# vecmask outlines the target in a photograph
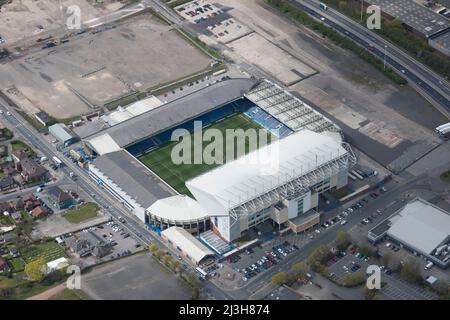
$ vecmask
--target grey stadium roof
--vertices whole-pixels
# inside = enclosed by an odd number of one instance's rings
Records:
[[[137,202],[145,208],[150,206],[159,199],[169,197],[176,194],[149,170],[133,157],[126,150],[122,150],[101,156],[95,159],[92,164],[116,184]]]
[[[397,18],[407,25],[414,29],[428,38],[437,33],[450,28],[450,21],[439,14],[411,0],[365,0],[372,5],[376,5],[380,7],[382,11],[391,16]]]
[[[402,242],[412,249],[419,252],[429,254],[450,237],[450,215],[442,209],[431,204],[419,198],[418,198],[409,203],[402,209],[398,213],[395,220],[388,232],[388,236]]]
[[[87,137],[84,139],[89,140],[108,133],[114,141],[121,147],[126,147],[177,125],[190,120],[214,109],[220,107],[241,97],[253,87],[259,81],[252,79],[231,79],[222,81],[195,92],[128,120],[95,134]]]

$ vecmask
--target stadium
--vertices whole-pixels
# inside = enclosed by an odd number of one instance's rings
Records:
[[[318,195],[326,191],[342,188],[347,184],[347,171],[357,161],[351,149],[343,140],[340,128],[327,118],[299,99],[268,80],[246,79],[229,79],[218,82],[171,102],[162,105],[85,138],[83,142],[99,155],[89,166],[89,175],[157,233],[172,226],[181,227],[197,235],[207,243],[216,242],[215,251],[221,253],[220,242],[231,242],[239,238],[249,228],[270,219],[276,224],[293,228],[297,232],[311,227],[319,222],[319,214],[314,210],[318,205]],[[267,132],[269,144],[260,146],[256,149],[246,148],[245,154],[221,164],[174,164],[171,160],[171,151],[179,141],[172,141],[172,134],[178,130],[183,130],[193,136],[197,131],[196,124],[201,122],[202,128],[212,128],[223,132],[228,129],[258,129]],[[250,159],[268,152],[275,141],[278,148],[277,171],[270,173],[262,173],[259,167],[251,163]],[[234,146],[225,145],[220,155],[224,157]]]

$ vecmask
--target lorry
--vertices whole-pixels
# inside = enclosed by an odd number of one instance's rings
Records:
[[[52,159],[54,163],[57,167],[61,167],[63,163],[62,162],[58,157],[54,156],[53,157]]]
[[[319,3],[320,10],[321,9],[325,11],[328,9],[328,6],[321,2],[322,3]]]

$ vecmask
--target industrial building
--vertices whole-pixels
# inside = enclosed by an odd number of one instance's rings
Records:
[[[161,235],[164,241],[165,241],[172,247],[189,260],[191,264],[196,266],[201,264],[209,258],[214,258],[214,253],[203,244],[199,240],[193,236],[187,231],[180,227],[171,227],[161,232]]]
[[[49,133],[54,137],[60,142],[67,146],[76,142],[79,140],[78,136],[65,125],[65,124],[61,123],[57,123],[47,128],[49,129]]]
[[[450,29],[450,21],[439,14],[411,0],[365,0],[366,5],[375,5],[379,7],[386,18],[391,19],[398,19],[412,32],[426,39],[427,39]]]
[[[416,198],[391,216],[379,224],[368,232],[368,239],[373,243],[377,243],[385,239],[387,239],[416,254],[418,254],[442,268],[447,268],[450,264],[450,214],[444,210],[420,198]]]

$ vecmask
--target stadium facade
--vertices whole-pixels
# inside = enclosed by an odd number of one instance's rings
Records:
[[[94,179],[151,228],[158,232],[174,226],[183,228],[193,233],[201,233],[210,228],[222,238],[229,242],[239,238],[245,230],[270,219],[281,225],[287,222],[296,231],[311,227],[319,222],[319,215],[316,211],[320,193],[344,187],[347,183],[347,171],[357,161],[351,149],[343,140],[340,128],[327,118],[299,99],[270,81],[250,79],[229,79],[215,84],[139,115],[86,138],[85,142],[100,155],[89,166],[90,175]],[[239,112],[244,114],[279,138],[277,142],[278,154],[276,170],[268,174],[249,160],[253,157],[260,157],[271,145],[259,149],[187,181],[186,186],[195,199],[180,194],[143,164],[136,158],[170,142],[171,133],[178,128],[192,130],[194,121],[201,120],[206,126]]]

